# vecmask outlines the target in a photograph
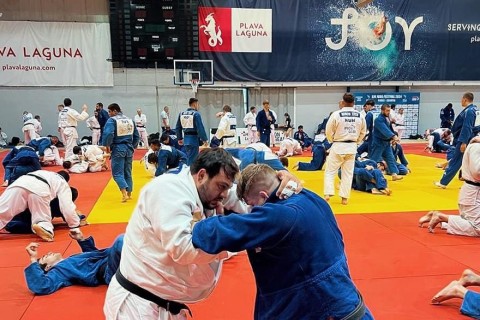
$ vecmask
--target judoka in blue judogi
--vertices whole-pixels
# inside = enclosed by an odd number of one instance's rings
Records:
[[[177,137],[174,130],[168,128],[167,126],[167,130],[164,131],[161,135],[159,139],[162,144],[170,146],[185,153],[184,146],[179,145]]]
[[[2,162],[2,164],[5,170],[4,176],[5,186],[12,183],[21,176],[26,174],[37,170],[41,170],[41,166],[39,158],[37,154],[34,149],[28,146],[18,148],[13,148],[7,155]]]
[[[161,149],[156,153],[157,161],[157,168],[155,172],[155,176],[159,176],[166,172],[170,169],[176,168],[187,162],[187,156],[182,152],[170,146],[162,144]]]
[[[27,146],[31,147],[36,151],[38,152],[39,157],[43,157],[45,153],[45,150],[55,144],[58,143],[58,137],[54,136],[50,137],[42,137],[31,140],[27,145]]]
[[[327,202],[312,192],[304,189],[300,193],[283,200],[279,199],[275,194],[279,181],[274,170],[263,164],[248,166],[241,174],[237,186],[237,196],[253,207],[250,214],[231,214],[227,216],[216,216],[197,222],[194,226],[192,234],[192,242],[194,246],[208,253],[214,254],[223,251],[236,252],[246,250],[255,276],[257,291],[254,315],[254,319],[331,319],[342,319],[354,311],[358,306],[359,311],[353,319],[374,319],[365,306],[350,276],[344,249],[343,239],[331,209]]]
[[[406,175],[409,173],[408,164],[409,164],[407,159],[406,158],[404,153],[403,148],[400,143],[393,142],[392,145],[392,151],[394,155],[399,176],[400,175]],[[391,175],[391,172],[387,167],[387,173]],[[398,162],[396,161],[400,161],[400,163]]]
[[[381,108],[381,112],[375,120],[374,125],[372,148],[369,152],[369,158],[377,163],[385,159],[393,180],[399,180],[403,177],[398,177],[398,170],[393,152],[391,146],[391,140],[399,140],[392,128],[389,120],[390,106],[384,103]]]
[[[440,127],[443,128],[451,128],[453,122],[455,118],[455,114],[452,103],[448,103],[446,107],[441,109],[440,112],[440,116],[441,122]]]
[[[140,136],[133,120],[122,114],[119,104],[113,103],[108,106],[110,116],[104,128],[102,145],[109,148],[111,156],[111,164],[112,176],[122,193],[122,201],[126,201],[130,197],[133,190],[132,167],[134,150],[137,146],[140,140]]]
[[[359,154],[361,154],[365,152],[370,153],[372,150],[373,137],[374,123],[375,113],[372,111],[375,105],[375,104],[374,100],[369,100],[365,103],[364,107],[366,125],[367,127],[367,135],[366,135],[363,143],[358,147],[357,152]]]
[[[327,155],[328,150],[331,146],[331,145],[326,138],[324,133],[321,133],[315,136],[313,145],[312,150],[312,159],[309,163],[303,162],[298,162],[298,171],[311,171],[322,170],[322,168],[325,163]]]
[[[451,181],[454,178],[461,166],[463,158],[463,153],[474,134],[474,127],[476,126],[477,106],[473,105],[473,93],[465,93],[462,98],[462,105],[464,108],[455,120],[451,129],[453,134],[455,148],[448,164],[439,183],[435,183],[437,187],[445,188]]]
[[[377,164],[372,160],[367,160],[363,161],[355,160],[354,175],[352,183],[352,189],[360,191],[368,192],[376,194],[383,194],[390,195],[391,192],[388,188],[387,180],[385,178],[381,170],[377,168]]]
[[[67,287],[76,284],[87,286],[96,286],[104,284],[109,284],[119,265],[123,243],[123,235],[118,236],[111,247],[99,250],[95,246],[94,239],[90,236],[84,240],[80,232],[80,236],[77,241],[81,248],[83,253],[73,255],[67,258],[62,258],[61,254],[57,253],[50,253],[37,260],[37,250],[38,244],[32,243],[26,248],[31,258],[32,262],[24,271],[27,284],[29,290],[38,295],[45,295],[53,293],[63,287]]]
[[[176,131],[179,144],[183,144],[185,152],[187,156],[187,165],[191,165],[198,155],[200,145],[208,142],[208,138],[202,120],[200,113],[198,112],[199,104],[197,99],[191,98],[189,101],[189,107],[187,110],[180,113],[176,125]]]
[[[225,150],[231,154],[235,158],[241,161],[239,165],[240,170],[242,170],[251,164],[255,164],[260,163],[266,164],[272,168],[276,170],[285,170],[285,168],[282,164],[277,155],[276,155],[263,143],[259,142],[259,143],[250,144],[245,149],[235,148],[225,148]]]

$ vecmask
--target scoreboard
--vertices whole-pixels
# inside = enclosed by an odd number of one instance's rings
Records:
[[[110,20],[112,51],[112,61],[126,67],[151,66],[156,62],[162,67],[172,67],[174,59],[198,59],[198,29],[197,14],[198,0],[110,0]]]

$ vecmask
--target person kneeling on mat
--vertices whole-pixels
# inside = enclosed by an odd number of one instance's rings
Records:
[[[443,229],[445,229],[448,234],[469,236],[476,237],[480,236],[480,135],[471,140],[463,156],[461,171],[464,183],[459,191],[458,201],[459,215],[451,215],[436,211],[431,211],[419,219],[419,227],[423,227],[424,224],[428,223],[429,232],[433,233],[438,224]]]
[[[62,213],[69,228],[76,229],[80,226],[80,218],[76,211],[76,207],[72,200],[72,193],[68,182],[70,178],[69,174],[65,171],[54,172],[42,170],[38,170],[22,176],[9,186],[0,197],[0,230],[4,229],[6,225],[18,215],[28,209],[30,210],[32,216],[31,221],[31,228],[34,233],[46,241],[53,241],[54,236],[50,204],[53,199],[58,198],[60,208]]]

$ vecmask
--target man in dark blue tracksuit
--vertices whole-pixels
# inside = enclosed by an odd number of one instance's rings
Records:
[[[450,102],[446,107],[441,109],[440,113],[440,117],[441,121],[440,128],[446,128],[450,129],[455,118],[455,113],[453,107],[453,106]]]
[[[271,140],[270,142],[271,126],[273,124],[275,124],[276,120],[274,116],[270,110],[270,105],[268,99],[263,102],[263,109],[257,113],[256,122],[257,130],[257,134],[259,134],[260,142],[264,143],[265,145],[270,146]]]

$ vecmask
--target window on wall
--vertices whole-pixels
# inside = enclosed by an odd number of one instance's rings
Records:
[[[248,102],[249,104],[248,109],[252,106],[257,106],[257,112],[262,109],[262,102],[267,99],[270,103],[270,110],[273,110],[277,116],[277,121],[275,122],[279,125],[285,125],[285,119],[284,114],[288,112],[292,120],[292,125],[294,125],[295,121],[293,113],[294,109],[294,88],[251,88],[248,92]]]

